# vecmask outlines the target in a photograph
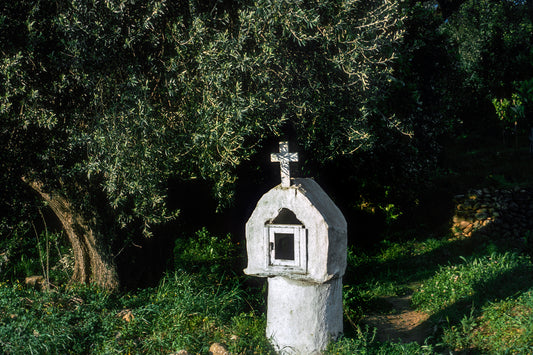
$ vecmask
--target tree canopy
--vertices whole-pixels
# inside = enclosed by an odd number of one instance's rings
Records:
[[[12,228],[27,200],[30,185],[58,216],[70,239],[77,263],[74,279],[105,284],[95,269],[110,269],[109,278],[115,278],[111,240],[123,240],[128,233],[152,234],[152,227],[176,218],[180,211],[167,207],[168,180],[178,183],[193,180],[208,181],[221,205],[231,201],[238,177],[237,169],[257,155],[268,141],[291,135],[303,151],[303,165],[314,175],[334,173],[339,185],[375,189],[384,201],[396,192],[413,191],[437,163],[440,135],[453,130],[457,116],[479,98],[507,92],[514,82],[531,77],[531,1],[380,1],[216,0],[204,1],[130,0],[20,0],[0,4],[0,117],[2,197],[3,227]],[[354,190],[347,200],[361,197]],[[117,288],[118,281],[107,284]]]
[[[397,4],[393,1],[317,1],[307,2],[279,0],[189,2],[147,1],[43,1],[4,2],[0,22],[2,49],[0,111],[2,117],[3,165],[2,173],[8,188],[20,186],[22,178],[47,199],[62,198],[61,208],[80,212],[87,224],[105,226],[100,241],[116,235],[118,229],[139,223],[149,235],[151,226],[174,217],[177,212],[167,210],[165,202],[167,178],[212,180],[216,195],[223,201],[231,197],[236,167],[251,156],[267,138],[280,135],[289,127],[297,131],[300,142],[316,161],[325,161],[371,147],[376,138],[369,121],[376,117],[398,128],[402,126],[379,111],[376,98],[391,81],[391,63],[402,34]]]

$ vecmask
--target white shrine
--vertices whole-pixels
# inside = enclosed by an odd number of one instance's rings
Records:
[[[342,280],[346,267],[347,231],[346,220],[338,208],[317,183],[311,179],[290,179],[290,162],[298,161],[298,153],[289,153],[288,142],[280,142],[280,152],[271,155],[271,162],[280,162],[281,174],[281,184],[275,187],[262,196],[246,225],[246,235],[248,263],[245,273],[252,276],[268,277],[267,336],[280,354],[320,354],[331,340],[335,339],[343,332]]]

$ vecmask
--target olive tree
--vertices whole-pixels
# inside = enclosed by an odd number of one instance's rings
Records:
[[[25,185],[34,189],[59,218],[72,246],[75,262],[73,282],[93,282],[112,290],[120,287],[110,243],[138,227],[148,236],[153,226],[175,218],[179,212],[166,209],[167,180],[171,177],[183,180],[200,179],[212,181],[215,195],[222,201],[230,200],[236,178],[235,169],[258,149],[267,138],[280,135],[289,126],[297,131],[301,144],[318,161],[329,161],[370,149],[377,136],[370,121],[378,119],[391,129],[403,130],[402,122],[384,116],[376,106],[376,96],[382,95],[392,78],[391,63],[402,35],[396,0],[356,1],[236,0],[212,1],[40,0],[3,2],[0,20],[1,55],[0,66],[0,104],[4,193],[11,196]]]

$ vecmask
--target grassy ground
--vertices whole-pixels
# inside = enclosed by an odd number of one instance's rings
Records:
[[[359,320],[371,313],[387,314],[390,310],[390,303],[383,302],[384,297],[398,297],[412,293],[413,307],[430,315],[426,325],[432,329],[432,335],[425,341],[431,348],[409,344],[415,348],[405,351],[401,349],[391,353],[411,353],[423,351],[438,353],[498,354],[502,353],[521,354],[533,353],[533,265],[531,261],[531,231],[526,231],[519,239],[507,240],[501,236],[496,236],[491,239],[465,239],[455,238],[450,232],[452,206],[449,210],[448,219],[440,220],[430,228],[403,229],[394,233],[394,239],[387,239],[371,251],[352,250],[349,254],[350,264],[345,283],[345,304],[353,324],[350,336],[357,336]],[[506,146],[485,136],[470,137],[456,140],[445,153],[445,168],[436,179],[438,190],[446,189],[445,197],[465,192],[472,188],[493,187],[497,188],[530,187],[533,181],[533,161],[524,143],[520,150],[512,146]],[[431,225],[427,214],[421,213],[420,225]],[[449,201],[435,200],[434,205],[446,206]]]
[[[344,281],[345,337],[329,346],[328,354],[428,354],[457,352],[477,354],[496,353],[524,354],[533,352],[533,264],[526,247],[518,249],[504,240],[457,239],[449,232],[451,214],[432,222],[431,214],[422,214],[414,227],[391,229],[390,236],[370,250],[351,249],[348,255],[349,265]],[[183,348],[193,353],[207,354],[210,343],[221,342],[234,354],[270,354],[272,349],[265,338],[264,288],[236,271],[227,271],[227,265],[238,265],[244,251],[235,248],[229,237],[213,236],[204,229],[189,239],[180,241],[175,252],[176,267],[163,278],[158,287],[112,296],[91,286],[60,287],[47,291],[36,291],[16,282],[0,282],[0,353],[12,354],[86,353],[91,354],[175,353]],[[486,186],[525,186],[530,184],[533,162],[526,151],[499,145],[484,137],[458,139],[446,152],[448,162],[437,178],[437,187],[451,195]],[[374,330],[361,324],[367,314],[390,312],[390,304],[383,302],[383,297],[396,297],[412,293],[413,306],[429,315],[427,321],[432,331],[425,344],[378,341]],[[433,201],[446,206],[450,201]],[[529,234],[522,238],[527,246]]]

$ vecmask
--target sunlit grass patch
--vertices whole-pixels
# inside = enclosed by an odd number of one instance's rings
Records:
[[[413,304],[418,308],[431,314],[444,310],[459,302],[468,302],[480,299],[488,299],[506,296],[506,292],[513,292],[528,286],[527,282],[532,279],[528,276],[533,269],[530,259],[525,256],[510,252],[502,254],[494,252],[491,256],[462,258],[464,262],[458,265],[449,265],[441,268],[435,275],[420,286],[413,296]]]
[[[19,283],[0,285],[0,349],[4,352],[10,354],[41,354],[58,353],[67,354],[86,353],[96,344],[105,338],[110,325],[116,320],[108,309],[115,307],[115,300],[107,293],[90,286],[63,288],[50,292],[41,292],[28,289]]]
[[[476,318],[472,317],[465,317],[460,325],[447,326],[444,330],[443,337],[443,343],[449,347],[458,350],[469,348],[476,348],[485,353],[495,353],[524,354],[533,352],[533,289],[518,296],[510,297],[502,301],[491,303],[484,307],[480,315]],[[465,328],[465,322],[470,324]]]
[[[121,298],[121,309],[131,311],[131,318],[119,323],[114,330],[115,337],[109,337],[103,342],[99,351],[103,353],[118,352],[170,353],[183,349],[196,353],[206,353],[213,342],[220,342],[226,344],[230,350],[236,353],[251,353],[260,349],[260,353],[269,353],[270,347],[264,335],[264,322],[262,317],[249,310],[242,287],[236,280],[224,284],[207,282],[202,274],[192,274],[179,271],[166,276],[157,288]]]
[[[260,313],[250,309],[241,284],[234,280],[225,284],[210,283],[200,274],[195,275],[179,271],[167,275],[157,288],[140,290],[115,297],[92,286],[65,287],[52,291],[42,292],[28,289],[19,283],[11,284],[0,284],[0,347],[2,351],[11,354],[39,354],[58,353],[63,354],[156,353],[173,353],[183,349],[196,353],[206,353],[213,342],[225,343],[232,353],[268,354],[272,350],[265,336],[265,319]]]

